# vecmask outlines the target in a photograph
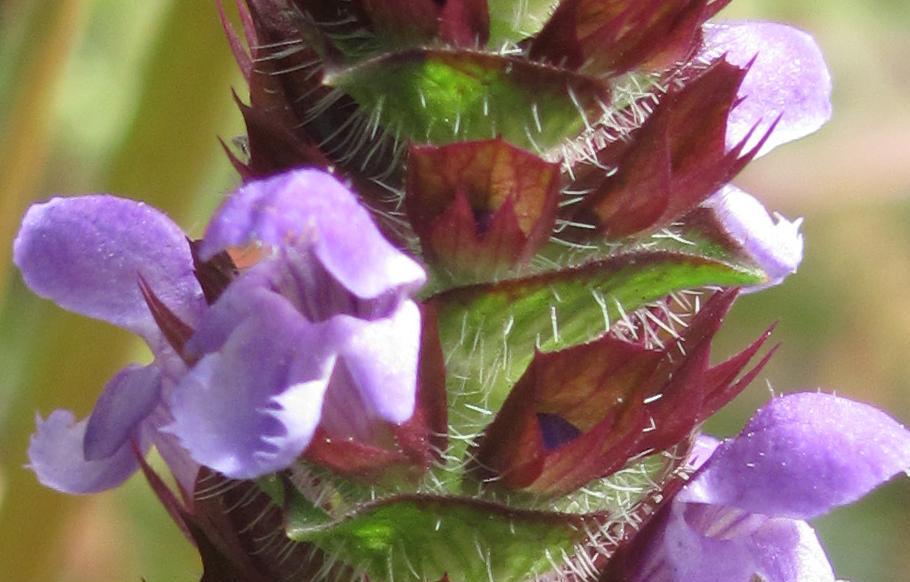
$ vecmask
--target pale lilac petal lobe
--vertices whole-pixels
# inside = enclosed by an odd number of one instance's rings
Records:
[[[360,392],[360,396],[368,411],[389,422],[398,423],[404,422],[412,416],[415,404],[420,328],[420,313],[414,301],[406,301],[388,318],[371,321],[365,321],[345,316],[337,316],[332,323],[340,346],[340,355]]]
[[[648,545],[631,578],[633,582],[647,582],[658,580],[666,582],[751,582],[755,567],[746,539],[716,539],[702,535],[688,524],[684,515],[686,504],[675,504],[665,515],[662,530]]]
[[[740,142],[757,123],[758,127],[753,136],[762,136],[780,115],[780,121],[758,154],[761,155],[784,143],[810,135],[831,118],[831,78],[819,47],[809,34],[789,26],[767,22],[730,22],[706,25],[704,54],[713,57],[724,55],[729,62],[741,66],[752,64],[740,88],[738,96],[745,99],[732,111],[728,121],[727,142],[730,147]]]
[[[799,230],[802,219],[791,221],[777,214],[773,219],[759,201],[747,193],[732,185],[727,185],[706,201],[705,206],[711,209],[723,229],[757,264],[767,275],[769,282],[749,289],[756,290],[779,284],[788,276],[796,272],[803,256],[803,237]]]
[[[88,420],[77,421],[71,412],[57,409],[45,420],[39,419],[36,433],[32,437],[28,452],[30,468],[34,471],[42,484],[62,492],[74,494],[83,494],[99,492],[119,485],[137,470],[138,464],[130,442],[125,443],[110,456],[90,461],[85,459],[83,452],[83,442]]]
[[[813,528],[805,520],[773,519],[768,521],[751,536],[752,555],[762,579],[768,582],[836,582],[833,570]]]
[[[309,444],[321,418],[323,401],[328,383],[330,366],[324,365],[315,379],[297,382],[289,385],[272,399],[268,413],[280,423],[283,429],[283,433],[266,437],[274,449],[260,456],[260,463],[264,472],[274,472],[290,466],[299,457]]]
[[[118,373],[106,386],[96,403],[87,425],[84,441],[84,455],[87,460],[96,460],[111,456],[125,443],[136,430],[140,422],[151,414],[160,401],[161,381],[159,369],[154,364],[146,367],[131,366]]]
[[[307,446],[318,421],[324,392],[334,358],[318,326],[306,321],[281,297],[274,295],[269,307],[252,314],[234,329],[220,350],[203,357],[172,392],[170,402],[174,422],[165,429],[176,435],[196,461],[234,478],[250,478],[277,471],[289,465]]]
[[[202,306],[202,295],[194,276],[191,256],[184,233],[165,215],[143,203],[102,195],[58,198],[31,207],[25,216],[14,244],[14,259],[29,287],[37,294],[53,301],[63,308],[126,328],[148,338],[157,336],[157,329],[138,287],[138,276],[142,276],[160,299],[179,316],[190,321]]]
[[[161,429],[173,423],[173,418],[167,406],[163,404],[156,407],[148,419],[147,425],[151,428],[155,448],[167,465],[169,470],[181,488],[185,499],[192,499],[200,466],[179,443],[178,439],[170,433]]]
[[[798,519],[810,519],[838,506],[853,502],[880,484],[910,467],[910,432],[882,412],[870,406],[820,393],[801,393],[775,398],[755,415],[740,436],[721,445],[697,479],[699,486],[683,491],[680,500],[732,506],[756,513]]]
[[[686,463],[687,467],[692,471],[699,469],[713,454],[721,442],[717,439],[709,435],[699,433],[696,437]]]
[[[367,212],[344,186],[329,174],[315,170],[297,170],[245,185],[228,199],[215,215],[206,233],[202,250],[203,257],[208,257],[226,248],[257,242],[275,247],[300,247],[315,254],[326,270],[342,285],[360,298],[374,298],[393,291],[404,293],[415,289],[424,283],[425,274],[419,265],[393,247],[381,234]]]
[[[238,324],[253,314],[269,310],[275,303],[286,304],[285,300],[281,299],[275,290],[274,262],[263,262],[253,267],[229,286],[201,320],[193,336],[187,343],[186,349],[192,356],[199,357],[207,353],[220,350]]]

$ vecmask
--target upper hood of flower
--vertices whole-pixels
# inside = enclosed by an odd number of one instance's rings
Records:
[[[731,112],[727,125],[727,144],[732,148],[749,134],[760,136],[777,121],[774,130],[758,151],[757,156],[762,156],[778,146],[814,133],[830,119],[832,111],[831,100],[832,83],[831,78],[820,49],[811,35],[793,27],[777,23],[746,21],[723,21],[715,23],[707,23],[704,28],[704,42],[697,58],[708,60],[721,57],[737,66],[748,67],[748,71],[737,93],[740,102]]]
[[[821,393],[801,393],[773,399],[755,414],[738,437],[722,443],[694,482],[678,496],[678,501],[736,507],[752,513],[800,519],[812,519],[836,507],[853,502],[898,473],[910,469],[910,432],[884,413],[870,406]]]
[[[186,322],[192,324],[204,308],[205,303],[198,283],[193,274],[193,263],[185,233],[162,212],[142,203],[106,195],[91,195],[71,198],[57,198],[32,206],[26,214],[14,243],[14,260],[30,289],[66,309],[123,327],[142,336],[154,346],[160,338],[159,331],[139,288],[139,277],[144,278],[161,300]]]
[[[882,412],[870,406],[822,393],[802,393],[775,398],[756,413],[739,436],[719,444],[710,442],[699,458],[700,472],[623,553],[616,567],[635,582],[656,579],[672,582],[748,582],[757,574],[769,582],[834,582],[834,574],[815,533],[806,521],[857,499],[910,466],[910,432]]]

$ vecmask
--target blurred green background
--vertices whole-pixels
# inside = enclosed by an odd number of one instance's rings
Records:
[[[139,477],[116,491],[89,497],[67,497],[42,488],[23,464],[35,413],[66,407],[86,414],[106,379],[125,362],[149,357],[126,333],[66,313],[28,294],[10,263],[10,243],[26,205],[55,193],[111,192],[148,201],[172,214],[192,234],[199,234],[208,212],[238,180],[215,139],[243,132],[229,91],[245,92],[221,32],[213,2],[202,0],[124,2],[117,0],[4,0],[0,5],[0,578],[4,582],[112,582],[119,581],[178,582],[199,580],[197,559]],[[770,392],[821,388],[880,405],[905,422],[910,421],[910,296],[910,3],[900,0],[853,2],[845,0],[736,0],[724,16],[784,20],[811,31],[825,50],[835,81],[835,119],[819,134],[779,150],[750,166],[737,183],[789,217],[805,216],[806,257],[800,272],[783,286],[740,300],[717,346],[718,356],[730,353],[773,321],[781,321],[774,337],[785,344],[758,381],[708,427],[717,434],[733,434]],[[817,525],[841,579],[871,582],[904,581],[909,570],[910,481],[891,483],[861,502],[818,521]]]

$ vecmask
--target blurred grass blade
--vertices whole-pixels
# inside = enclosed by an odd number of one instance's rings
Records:
[[[19,13],[25,18],[20,26],[28,31],[22,37],[22,45],[16,49],[4,47],[19,57],[18,67],[14,67],[12,62],[4,62],[6,72],[2,80],[7,85],[0,90],[0,96],[9,103],[1,109],[7,113],[0,123],[0,158],[4,168],[0,175],[0,241],[11,241],[18,225],[18,220],[40,181],[48,148],[55,93],[69,54],[84,28],[86,0],[44,0],[34,3],[30,11],[19,5]],[[5,243],[0,253],[0,297],[2,297],[9,272],[11,249]],[[10,69],[16,71],[8,77]]]
[[[164,209],[178,221],[194,207],[201,189],[208,186],[216,169],[227,166],[215,139],[233,109],[228,88],[237,73],[223,38],[214,5],[192,2],[171,2],[165,14],[158,34],[151,45],[146,68],[132,79],[118,79],[111,90],[136,82],[142,85],[133,121],[112,160],[103,189],[139,199]],[[18,582],[43,581],[59,578],[60,559],[47,553],[60,551],[59,534],[66,525],[66,514],[74,499],[36,486],[34,475],[22,469],[35,408],[45,413],[55,407],[72,407],[84,415],[109,375],[133,348],[122,334],[65,313],[54,306],[28,297],[21,285],[15,285],[15,297],[8,297],[1,324],[5,341],[28,341],[31,345],[18,379],[9,381],[21,390],[11,398],[0,437],[8,455],[4,461],[7,480],[0,516],[0,531],[17,533],[5,539],[0,564],[4,577]],[[21,169],[14,168],[22,177],[3,176],[5,192],[17,192],[11,208],[4,193],[2,240],[11,240],[22,210],[45,172],[53,172],[52,168],[40,168],[44,157],[33,155]],[[22,140],[41,140],[52,112],[50,83],[35,83],[48,94],[40,112],[44,125],[35,125],[31,136],[26,127],[10,134],[8,148],[22,148]],[[73,23],[70,13],[82,5],[78,0],[43,2],[50,7],[40,11],[43,22]],[[36,45],[47,51],[50,63],[65,62],[70,45],[56,47],[57,37],[75,32],[48,28]],[[14,113],[18,122],[27,123],[37,112],[24,108]],[[27,318],[12,318],[13,307],[30,310]],[[36,96],[22,99],[26,105],[35,106]]]

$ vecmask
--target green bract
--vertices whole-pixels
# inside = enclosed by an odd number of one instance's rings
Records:
[[[388,133],[394,134],[397,138],[440,145],[458,141],[503,138],[513,144],[542,154],[579,133],[590,121],[601,116],[608,100],[609,89],[594,79],[519,59],[470,51],[415,49],[376,57],[351,67],[329,71],[323,80],[327,85],[344,90]]]

